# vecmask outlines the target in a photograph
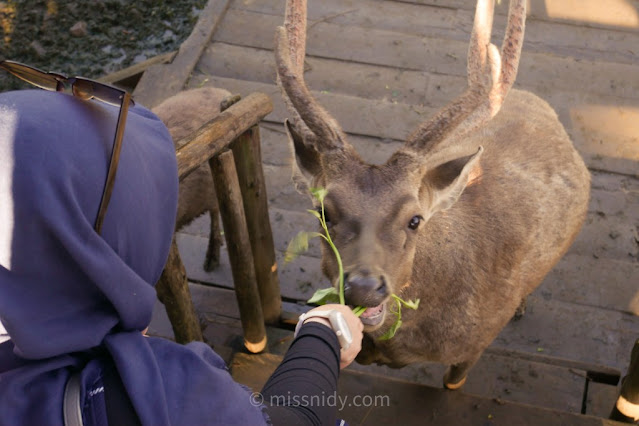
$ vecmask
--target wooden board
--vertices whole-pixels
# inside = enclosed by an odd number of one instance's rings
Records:
[[[498,424],[503,425],[597,425],[616,424],[596,417],[531,406],[498,398],[483,397],[460,391],[455,392],[387,377],[375,376],[348,368],[341,372],[337,394],[330,399],[326,395],[325,403],[338,405],[338,416],[344,419],[350,424],[400,424],[441,425],[445,424],[456,425]],[[271,354],[252,355],[236,353],[231,363],[231,369],[234,379],[248,386],[255,391],[259,391],[270,375],[281,361],[282,357]]]

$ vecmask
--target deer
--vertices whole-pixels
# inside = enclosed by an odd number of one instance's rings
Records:
[[[237,101],[237,96],[233,96],[226,90],[210,87],[202,87],[184,91],[170,97],[152,109],[168,129],[177,149],[181,147],[180,141],[195,131],[219,114],[226,104]],[[203,267],[205,271],[213,271],[219,264],[222,239],[219,217],[219,208],[211,171],[207,161],[181,180],[179,185],[177,219],[176,217],[176,232],[208,211],[211,219],[209,241]],[[176,341],[184,343],[194,340],[203,340],[199,323],[191,302],[186,276],[175,239],[173,239],[168,260],[156,288],[160,300],[165,306],[173,327]]]
[[[181,147],[180,141],[198,129],[221,112],[222,102],[231,97],[230,93],[224,89],[209,87],[202,87],[181,92],[167,99],[153,108],[153,112],[159,117],[166,126],[175,144],[176,150]],[[203,267],[206,271],[212,271],[219,265],[220,247],[222,243],[219,220],[219,209],[210,169],[207,163],[203,163],[200,167],[181,180],[179,187],[178,211],[176,222],[176,231],[182,228],[204,213],[209,212],[211,217],[210,234],[209,243]]]
[[[305,0],[287,0],[283,26],[278,27],[275,36],[275,60],[277,81],[291,117],[283,122],[292,152],[293,182],[301,193],[318,186],[327,190],[324,203],[327,227],[342,259],[346,304],[368,307],[360,317],[366,334],[357,361],[362,364],[376,363],[399,368],[416,362],[432,362],[447,365],[442,384],[448,389],[460,389],[476,361],[515,314],[523,311],[526,299],[570,247],[584,223],[590,194],[590,173],[551,106],[531,92],[513,89],[523,43],[527,0],[510,0],[504,39],[500,48],[491,43],[494,7],[493,0],[478,0],[468,49],[466,90],[413,131],[402,146],[383,164],[366,164],[351,145],[336,120],[317,102],[304,81],[307,12]],[[379,340],[394,322],[390,300],[392,293],[407,299],[420,299],[419,309],[402,311],[402,325],[392,339]],[[335,285],[339,277],[336,259],[324,241],[322,248],[321,272]]]

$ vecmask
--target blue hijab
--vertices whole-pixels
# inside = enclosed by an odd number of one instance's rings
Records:
[[[83,101],[68,95],[38,90],[0,93],[0,319],[12,339],[0,345],[0,424],[63,424],[62,405],[64,386],[72,371],[84,369],[97,349],[112,358],[140,421],[150,425],[185,424],[263,424],[266,418],[259,407],[251,406],[248,390],[233,382],[222,361],[207,345],[196,343],[184,346],[162,339],[145,337],[140,333],[149,325],[156,296],[154,288],[166,261],[175,224],[178,186],[174,147],[165,125],[147,109],[136,105],[129,111],[115,186],[100,236],[93,228],[104,185],[119,109],[96,101]],[[83,373],[81,401],[90,397],[90,380]]]

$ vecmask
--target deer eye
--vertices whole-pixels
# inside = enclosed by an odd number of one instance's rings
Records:
[[[411,218],[409,222],[408,227],[413,230],[416,230],[419,226],[424,217],[417,215]]]

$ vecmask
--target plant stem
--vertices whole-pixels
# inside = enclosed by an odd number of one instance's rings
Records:
[[[344,288],[344,277],[343,266],[340,254],[339,253],[330,236],[330,234],[326,225],[324,207],[323,199],[320,203],[321,207],[321,214],[322,218],[321,223],[323,229],[325,233],[325,238],[335,255],[338,264],[339,296],[340,304],[345,305]]]

